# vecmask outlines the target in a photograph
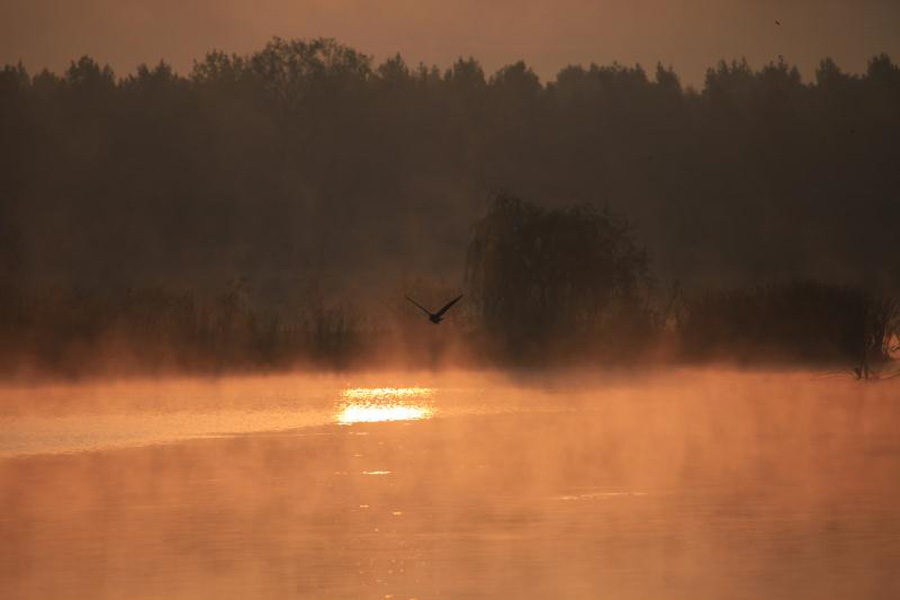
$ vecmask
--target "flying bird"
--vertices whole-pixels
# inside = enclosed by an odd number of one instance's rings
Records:
[[[405,296],[406,299],[427,314],[431,322],[436,325],[441,322],[445,313],[464,296],[462,294],[449,302],[436,312],[433,313],[423,306],[408,296]]]

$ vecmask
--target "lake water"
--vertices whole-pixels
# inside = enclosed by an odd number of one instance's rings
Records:
[[[863,384],[841,374],[670,371],[646,374],[389,374],[121,381],[0,388],[0,599],[121,599],[442,598],[789,599],[900,598],[900,379]]]

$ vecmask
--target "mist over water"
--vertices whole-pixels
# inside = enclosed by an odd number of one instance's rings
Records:
[[[893,598],[900,594],[900,517],[895,509],[900,498],[900,379],[865,384],[838,373],[728,371],[708,369],[610,373],[395,373],[118,381],[4,388],[0,394],[0,592],[4,598],[583,598]]]
[[[895,0],[832,2],[746,0],[495,2],[264,0],[254,3],[8,0],[0,10],[0,600],[395,599],[835,600],[900,598],[900,254],[896,250],[900,179],[900,4]]]

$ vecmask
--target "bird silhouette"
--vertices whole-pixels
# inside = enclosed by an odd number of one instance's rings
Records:
[[[436,325],[441,322],[445,313],[457,302],[464,296],[462,294],[449,302],[436,312],[433,313],[423,306],[408,296],[405,296],[406,299],[428,315],[430,322]]]

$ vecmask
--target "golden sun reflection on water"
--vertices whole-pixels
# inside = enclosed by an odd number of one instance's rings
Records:
[[[417,387],[406,387],[402,388],[386,387],[381,388],[348,388],[342,391],[342,396],[347,400],[370,400],[374,399],[385,400],[389,400],[416,397],[430,397],[434,392],[433,388]]]
[[[339,408],[336,419],[339,424],[346,425],[357,423],[418,420],[428,419],[434,415],[434,409],[421,401],[430,397],[434,390],[430,388],[413,387],[407,388],[348,388],[341,393],[345,401]]]

